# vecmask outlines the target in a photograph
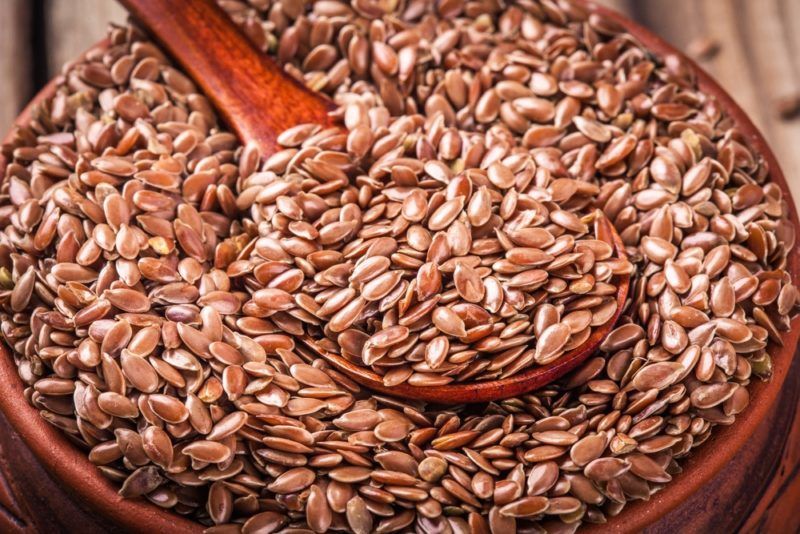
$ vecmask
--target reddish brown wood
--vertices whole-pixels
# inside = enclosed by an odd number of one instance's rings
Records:
[[[800,415],[797,410],[800,399],[800,358],[795,357],[792,368],[780,396],[773,409],[759,425],[750,439],[717,476],[675,509],[645,530],[646,534],[672,534],[677,532],[698,533],[738,532],[743,534],[797,532],[800,527],[800,517],[797,513],[797,506],[800,502],[800,461],[798,447],[800,443]]]
[[[276,151],[276,138],[285,128],[304,123],[331,124],[328,114],[332,107],[331,102],[310,91],[285,73],[272,59],[256,50],[222,10],[213,0],[119,0],[133,16],[200,87],[232,130],[245,142],[254,141],[260,145],[264,156]]]
[[[47,473],[19,436],[8,423],[4,415],[0,412],[0,532],[30,534],[52,532],[63,532],[68,525],[80,525],[82,534],[101,534],[110,530],[115,525],[80,505],[80,500],[74,500],[62,485],[56,483]]]
[[[300,348],[322,358],[360,384],[374,391],[406,398],[446,404],[488,402],[521,395],[542,387],[560,378],[577,367],[589,357],[597,352],[598,347],[614,327],[623,309],[628,292],[630,276],[616,276],[614,282],[617,286],[616,300],[618,305],[616,313],[607,323],[594,331],[582,345],[566,353],[556,361],[544,366],[535,367],[511,377],[503,379],[472,383],[422,387],[403,384],[388,387],[384,385],[380,376],[369,369],[353,363],[339,355],[326,351],[312,338],[305,336],[301,342],[306,346]],[[626,258],[624,246],[617,232],[605,217],[599,217],[596,223],[598,237],[613,245],[619,258]]]

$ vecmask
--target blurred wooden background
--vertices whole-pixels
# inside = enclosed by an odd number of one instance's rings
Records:
[[[735,98],[765,134],[777,155],[793,189],[795,198],[800,198],[800,179],[795,174],[800,167],[800,118],[781,118],[779,109],[797,106],[800,99],[800,0],[597,0],[634,18],[694,57],[702,56],[699,61]],[[5,131],[23,105],[64,63],[101,38],[108,21],[125,21],[125,11],[113,0],[0,0],[0,130]]]

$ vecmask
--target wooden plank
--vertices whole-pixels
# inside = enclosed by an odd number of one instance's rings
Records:
[[[648,27],[679,49],[684,50],[693,39],[702,34],[702,21],[699,16],[696,0],[672,0],[670,1],[662,1],[632,2],[632,15],[634,19]]]
[[[787,31],[785,36],[787,39],[787,48],[790,52],[793,58],[797,58],[800,51],[800,32],[797,27],[797,22],[800,21],[800,3],[795,0],[782,0],[779,5],[778,9],[780,18],[784,21],[788,21],[787,23],[794,26],[793,31]],[[800,62],[795,59],[792,63],[792,71],[796,80],[800,79]]]
[[[58,73],[63,64],[73,59],[105,36],[106,28],[110,22],[119,23],[125,23],[127,16],[125,11],[115,0],[45,0],[45,25],[47,32],[47,47],[48,65],[51,77]]]
[[[30,60],[29,17],[28,10],[29,6],[27,0],[1,0],[0,5],[0,19],[3,27],[0,36],[0,130],[7,131],[28,98],[31,90],[30,83],[31,75]]]
[[[787,35],[792,32],[791,23],[781,17],[780,0],[763,0],[757,3],[751,2],[743,2],[739,23],[749,52],[749,61],[753,69],[753,79],[758,91],[765,136],[776,153],[783,168],[790,178],[789,185],[796,201],[800,193],[800,181],[791,179],[792,173],[800,167],[800,153],[797,149],[797,145],[800,140],[800,121],[796,120],[789,121],[781,119],[778,115],[776,104],[779,99],[796,95],[800,92],[793,65],[794,59],[788,48],[790,42]]]
[[[759,102],[759,96],[753,81],[754,77],[747,53],[750,45],[744,41],[738,26],[737,20],[741,12],[730,2],[720,2],[716,0],[703,0],[699,2],[701,15],[705,21],[709,21],[707,27],[709,32],[714,32],[722,44],[719,53],[705,65],[718,82],[730,93],[741,107],[745,110],[756,125],[763,131],[765,122]]]

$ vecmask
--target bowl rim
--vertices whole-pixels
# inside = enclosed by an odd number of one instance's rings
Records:
[[[68,439],[64,433],[40,417],[39,412],[25,400],[23,383],[20,378],[11,352],[4,341],[0,341],[0,383],[4,391],[0,398],[0,408],[8,422],[50,475],[66,489],[70,499],[87,512],[99,513],[100,520],[130,532],[141,531],[144,524],[149,532],[169,534],[177,532],[198,533],[204,531],[201,524],[159,507],[143,498],[124,499],[117,493],[118,489],[100,473],[96,465],[90,462],[84,450]],[[16,128],[28,122],[36,107],[54,95],[62,76],[56,76],[41,89],[16,118],[10,130],[3,140],[4,144],[12,139]],[[102,39],[77,57],[83,57],[90,51],[109,47],[109,40]],[[5,179],[6,158],[0,152],[0,181]]]
[[[68,488],[72,499],[78,504],[116,526],[129,531],[139,531],[146,524],[148,531],[157,533],[202,532],[204,527],[173,512],[160,508],[144,499],[124,499],[118,495],[117,490],[88,459],[85,453],[55,427],[47,423],[26,400],[13,358],[5,344],[0,343],[0,383],[5,389],[0,398],[0,408],[21,439],[54,478]],[[629,503],[622,512],[601,525],[583,524],[582,532],[634,532],[642,530],[670,512],[713,478],[747,442],[774,403],[787,376],[800,336],[800,315],[791,320],[791,330],[783,335],[784,347],[771,346],[774,354],[772,378],[767,381],[754,381],[749,387],[751,402],[747,409],[738,415],[733,425],[717,427],[708,440],[681,463],[683,472],[648,500]],[[779,186],[788,205],[789,219],[799,230],[798,214],[784,175],[773,152],[762,135],[746,114],[714,79],[693,61],[654,33],[623,15],[589,0],[570,0],[592,13],[598,13],[619,24],[657,57],[676,55],[692,68],[700,90],[716,98],[722,108],[734,121],[751,148],[765,160],[769,167],[770,180]],[[16,127],[29,121],[34,108],[53,95],[61,78],[57,76],[43,87],[18,116],[4,141],[10,141]],[[794,284],[800,287],[800,246],[796,246],[788,255],[787,262]],[[0,180],[4,179],[5,159],[0,153]],[[89,51],[110,45],[105,39],[90,47]],[[714,449],[712,444],[724,445]]]
[[[618,516],[608,518],[608,523],[596,525],[584,524],[583,532],[621,533],[641,531],[676,508],[713,478],[744,446],[763,420],[778,397],[790,369],[800,338],[800,315],[796,315],[791,322],[791,331],[782,333],[783,347],[769,343],[772,355],[773,373],[768,381],[754,380],[748,387],[751,402],[744,412],[738,414],[734,423],[728,426],[717,425],[709,438],[681,462],[682,472],[647,501],[640,500],[629,503]],[[779,163],[764,137],[745,112],[716,80],[695,62],[655,33],[618,12],[589,0],[571,0],[578,4],[617,23],[642,43],[646,49],[659,58],[675,55],[691,68],[700,90],[716,99],[725,113],[733,119],[737,129],[746,139],[750,148],[764,159],[769,168],[769,180],[780,187],[788,208],[788,217],[796,231],[800,230],[797,208]],[[800,286],[800,246],[796,246],[787,255],[787,268],[795,286]]]

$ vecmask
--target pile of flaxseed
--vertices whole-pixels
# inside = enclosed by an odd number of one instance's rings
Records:
[[[691,71],[676,57],[654,58],[618,26],[565,1],[406,0],[219,1],[260,49],[276,56],[290,74],[334,100],[342,130],[303,125],[281,134],[282,151],[266,159],[221,127],[206,97],[136,28],[111,27],[108,48],[96,48],[65,68],[55,93],[2,149],[8,161],[0,194],[0,319],[29,399],[44,418],[84,446],[91,461],[129,497],[140,497],[209,526],[211,532],[266,532],[295,529],[371,532],[568,532],[620,513],[628,501],[648,498],[680,471],[679,460],[748,406],[748,383],[771,372],[770,346],[778,345],[799,300],[785,267],[796,238],[781,191],[716,101],[696,89]],[[373,395],[304,351],[295,339],[305,335],[383,374],[386,383],[427,384],[504,376],[557,357],[616,311],[612,276],[633,271],[632,289],[621,320],[598,354],[560,383],[518,398],[474,406],[427,406],[407,399]],[[634,269],[593,234],[597,209],[615,223]]]

